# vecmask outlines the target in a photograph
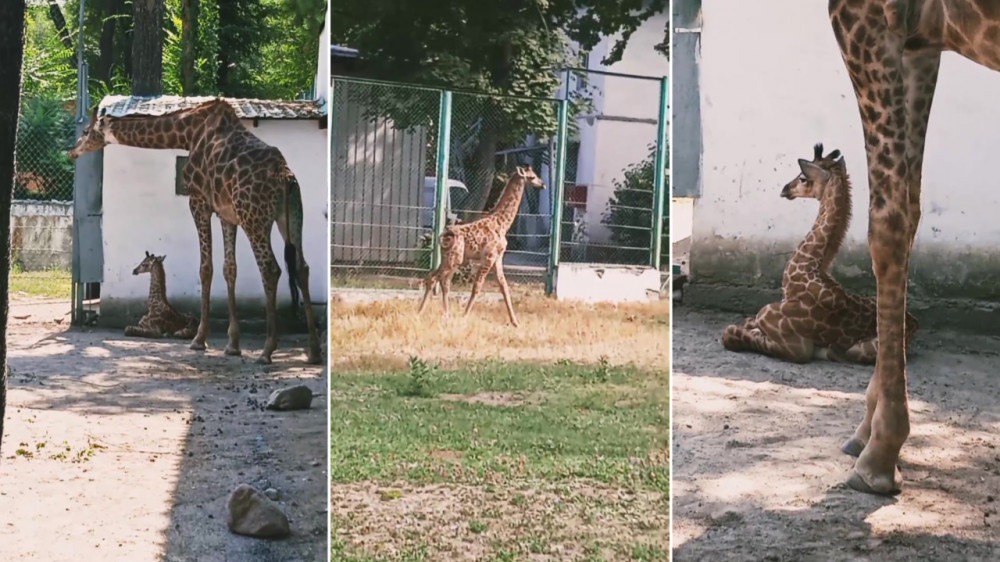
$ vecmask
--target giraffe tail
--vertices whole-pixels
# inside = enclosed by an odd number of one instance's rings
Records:
[[[286,169],[287,173],[286,182],[285,205],[285,214],[287,235],[284,248],[284,257],[288,274],[290,291],[293,311],[297,311],[299,304],[299,288],[297,284],[298,275],[297,264],[297,250],[295,245],[290,241],[294,238],[291,233],[292,227],[290,219],[291,195],[293,191],[299,191],[299,186],[297,180],[290,170]]]

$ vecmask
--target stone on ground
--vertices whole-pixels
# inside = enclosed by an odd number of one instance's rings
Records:
[[[247,484],[242,484],[231,492],[228,502],[228,527],[231,532],[242,535],[260,538],[280,538],[288,536],[290,532],[288,519],[281,509],[261,492]]]
[[[313,394],[310,388],[304,385],[303,385],[274,390],[269,397],[267,405],[267,409],[276,410],[286,410],[309,409],[313,398]]]

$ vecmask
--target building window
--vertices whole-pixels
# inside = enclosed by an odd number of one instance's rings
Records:
[[[184,181],[182,171],[188,159],[188,156],[177,156],[175,164],[175,194],[179,196],[189,196],[189,191]]]

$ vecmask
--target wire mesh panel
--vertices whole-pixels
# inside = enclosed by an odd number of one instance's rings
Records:
[[[331,265],[335,282],[371,285],[375,276],[391,280],[412,278],[428,271],[431,261],[430,241],[427,234],[432,231],[435,203],[436,153],[440,92],[424,88],[338,79],[334,79],[332,100]]]
[[[516,167],[530,165],[546,185],[543,189],[527,186],[522,191],[516,213],[507,233],[507,251],[504,258],[505,276],[515,280],[543,282],[548,261],[551,230],[552,188],[555,175],[552,163],[554,159],[557,104],[555,100],[461,93],[455,93],[453,99],[449,170],[449,180],[461,184],[462,189],[451,193],[454,213],[458,220],[471,221],[501,209],[498,205],[507,191],[508,179]]]
[[[73,107],[59,98],[42,95],[22,100],[19,118],[14,189],[11,217],[11,246],[12,270],[17,274],[25,272],[46,272],[50,276],[64,274],[68,279],[72,252],[72,231],[73,165],[66,152],[75,140],[75,124]]]
[[[649,265],[652,247],[655,163],[656,159],[658,112],[661,90],[659,80],[644,77],[613,76],[574,71],[568,73],[568,87],[585,90],[587,102],[579,108],[573,120],[574,142],[569,145],[563,214],[560,259],[567,262],[636,265]]]

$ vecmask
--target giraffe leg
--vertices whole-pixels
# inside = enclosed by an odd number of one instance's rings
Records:
[[[306,320],[309,331],[309,348],[307,354],[307,363],[312,364],[319,364],[323,362],[323,357],[320,346],[320,342],[309,290],[309,278],[310,270],[308,264],[305,260],[301,242],[296,245],[297,251],[297,282],[301,292],[305,310]]]
[[[441,294],[443,309],[443,313],[446,317],[450,314],[449,305],[449,296],[453,275],[454,277],[455,269],[450,268],[440,274],[440,282]]]
[[[780,359],[797,363],[806,363],[813,358],[815,350],[814,342],[803,334],[809,332],[810,326],[806,326],[808,315],[797,302],[780,302],[767,305],[761,309],[751,329],[746,328],[749,322],[739,325],[735,324],[728,326],[723,332],[722,341],[725,348],[731,351],[749,351]]]
[[[512,304],[510,294],[509,287],[506,281],[503,269],[503,254],[501,254],[496,261],[495,268],[495,272],[498,284],[506,306],[511,324],[515,327],[519,326]]]
[[[244,229],[247,234],[262,277],[266,298],[266,319],[267,333],[264,347],[256,362],[263,364],[270,364],[272,355],[277,346],[276,311],[276,293],[281,271],[272,249],[270,240],[272,222],[268,220],[257,220],[244,225]]]
[[[465,308],[464,315],[468,315],[471,311],[475,301],[484,284],[485,279],[497,260],[497,255],[485,256],[481,265],[477,271],[474,280],[470,296]]]
[[[421,314],[425,307],[429,297],[437,283],[438,276],[441,268],[439,267],[433,271],[425,278],[423,282],[425,290],[417,311],[418,315]]]
[[[915,228],[910,222],[912,212],[909,198],[911,190],[907,140],[909,129],[904,92],[907,85],[903,75],[904,60],[904,37],[889,30],[870,30],[865,42],[852,43],[851,29],[836,29],[836,36],[846,61],[860,60],[857,52],[868,64],[852,63],[847,66],[858,100],[865,138],[870,184],[869,243],[877,286],[878,348],[875,372],[866,390],[866,416],[853,437],[862,443],[867,432],[868,438],[846,483],[854,489],[868,493],[893,494],[901,491],[902,477],[897,467],[900,451],[909,434],[910,427],[906,382],[906,363],[904,337],[908,264],[911,235]],[[843,25],[844,18],[833,12],[835,24]],[[842,3],[840,9],[855,9]]]
[[[199,197],[191,197],[189,201],[190,208],[198,234],[200,254],[201,308],[201,316],[197,331],[189,347],[194,350],[205,350],[207,337],[209,332],[209,321],[211,286],[213,273],[212,252],[211,216],[212,212],[211,207]]]
[[[231,356],[238,356],[242,354],[240,347],[240,333],[239,324],[236,313],[235,286],[237,274],[237,267],[235,249],[237,226],[222,220],[222,227],[224,242],[224,276],[227,286],[227,293],[229,313],[228,344],[225,350],[225,354]]]

